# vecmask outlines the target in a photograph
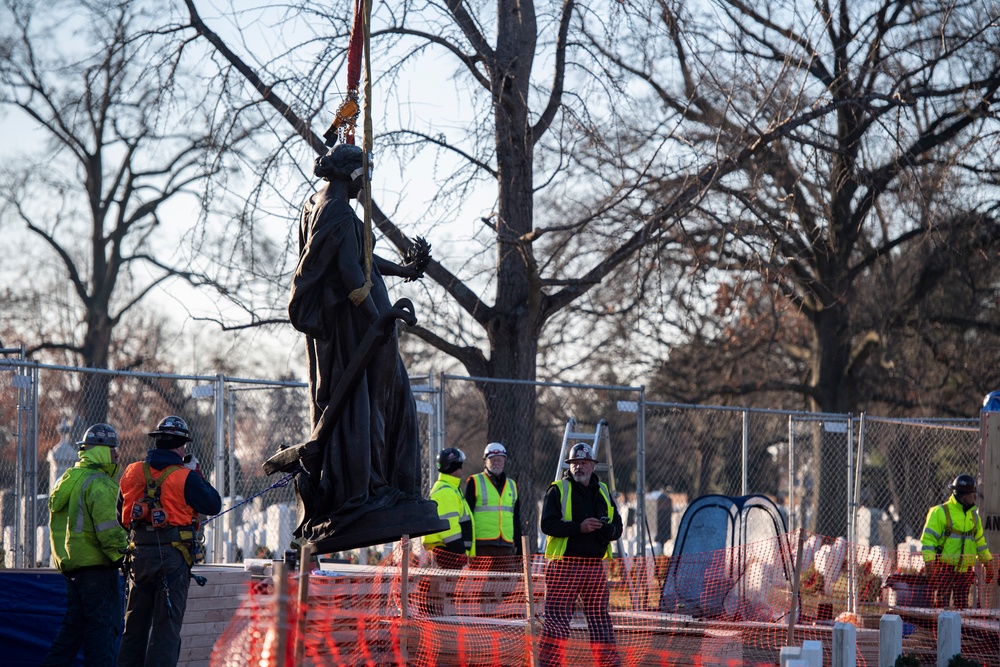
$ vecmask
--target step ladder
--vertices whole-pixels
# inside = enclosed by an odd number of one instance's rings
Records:
[[[607,482],[610,490],[617,496],[610,443],[610,430],[607,420],[600,420],[594,432],[579,431],[576,418],[570,418],[567,422],[553,482],[562,479],[562,473],[570,467],[565,461],[573,445],[582,442],[590,445],[594,458],[601,462],[595,466],[595,471],[599,473],[607,473]],[[606,461],[601,461],[601,453],[605,453]]]
[[[579,430],[576,418],[571,418],[567,421],[553,481],[558,481],[563,478],[563,472],[569,469],[570,465],[564,462],[572,446],[581,442],[585,443],[591,446],[593,457],[599,461],[594,470],[599,474],[608,473],[606,482],[621,515],[622,510],[621,495],[617,492],[614,474],[612,451],[610,444],[610,430],[607,420],[600,420],[593,432]],[[623,557],[625,553],[621,537],[617,541],[617,557]],[[544,551],[547,538],[543,533],[542,538],[542,551]]]

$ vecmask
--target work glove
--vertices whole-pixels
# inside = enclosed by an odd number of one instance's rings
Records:
[[[184,467],[190,470],[195,471],[199,471],[200,462],[193,454],[189,454],[184,457]]]

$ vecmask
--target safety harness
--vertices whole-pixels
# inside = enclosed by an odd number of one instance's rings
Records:
[[[203,552],[196,523],[189,526],[178,527],[169,525],[166,512],[161,503],[162,486],[173,473],[183,468],[178,465],[168,466],[158,478],[153,478],[149,463],[145,461],[142,465],[145,482],[145,495],[134,503],[131,514],[132,520],[131,525],[130,546],[141,545],[159,545],[168,544],[180,551],[189,567],[203,559]]]
[[[946,504],[939,505],[945,516],[945,529],[942,541],[938,546],[937,550],[938,556],[942,553],[945,541],[950,538],[961,539],[959,554],[964,556],[964,544],[967,539],[974,539],[979,529],[979,516],[976,512],[973,516],[974,520],[972,529],[968,531],[954,531],[952,519],[950,513]]]

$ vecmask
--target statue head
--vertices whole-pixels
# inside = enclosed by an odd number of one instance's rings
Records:
[[[339,143],[324,155],[316,159],[314,165],[314,174],[318,177],[328,180],[339,180],[358,183],[363,175],[363,151],[361,147],[351,144]]]

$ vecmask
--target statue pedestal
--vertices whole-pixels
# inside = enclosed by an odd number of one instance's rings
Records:
[[[394,542],[398,540],[404,535],[416,537],[442,531],[448,528],[448,521],[438,518],[437,505],[434,501],[422,499],[404,499],[391,506],[373,510],[346,527],[329,536],[311,540],[316,554],[323,554]]]

